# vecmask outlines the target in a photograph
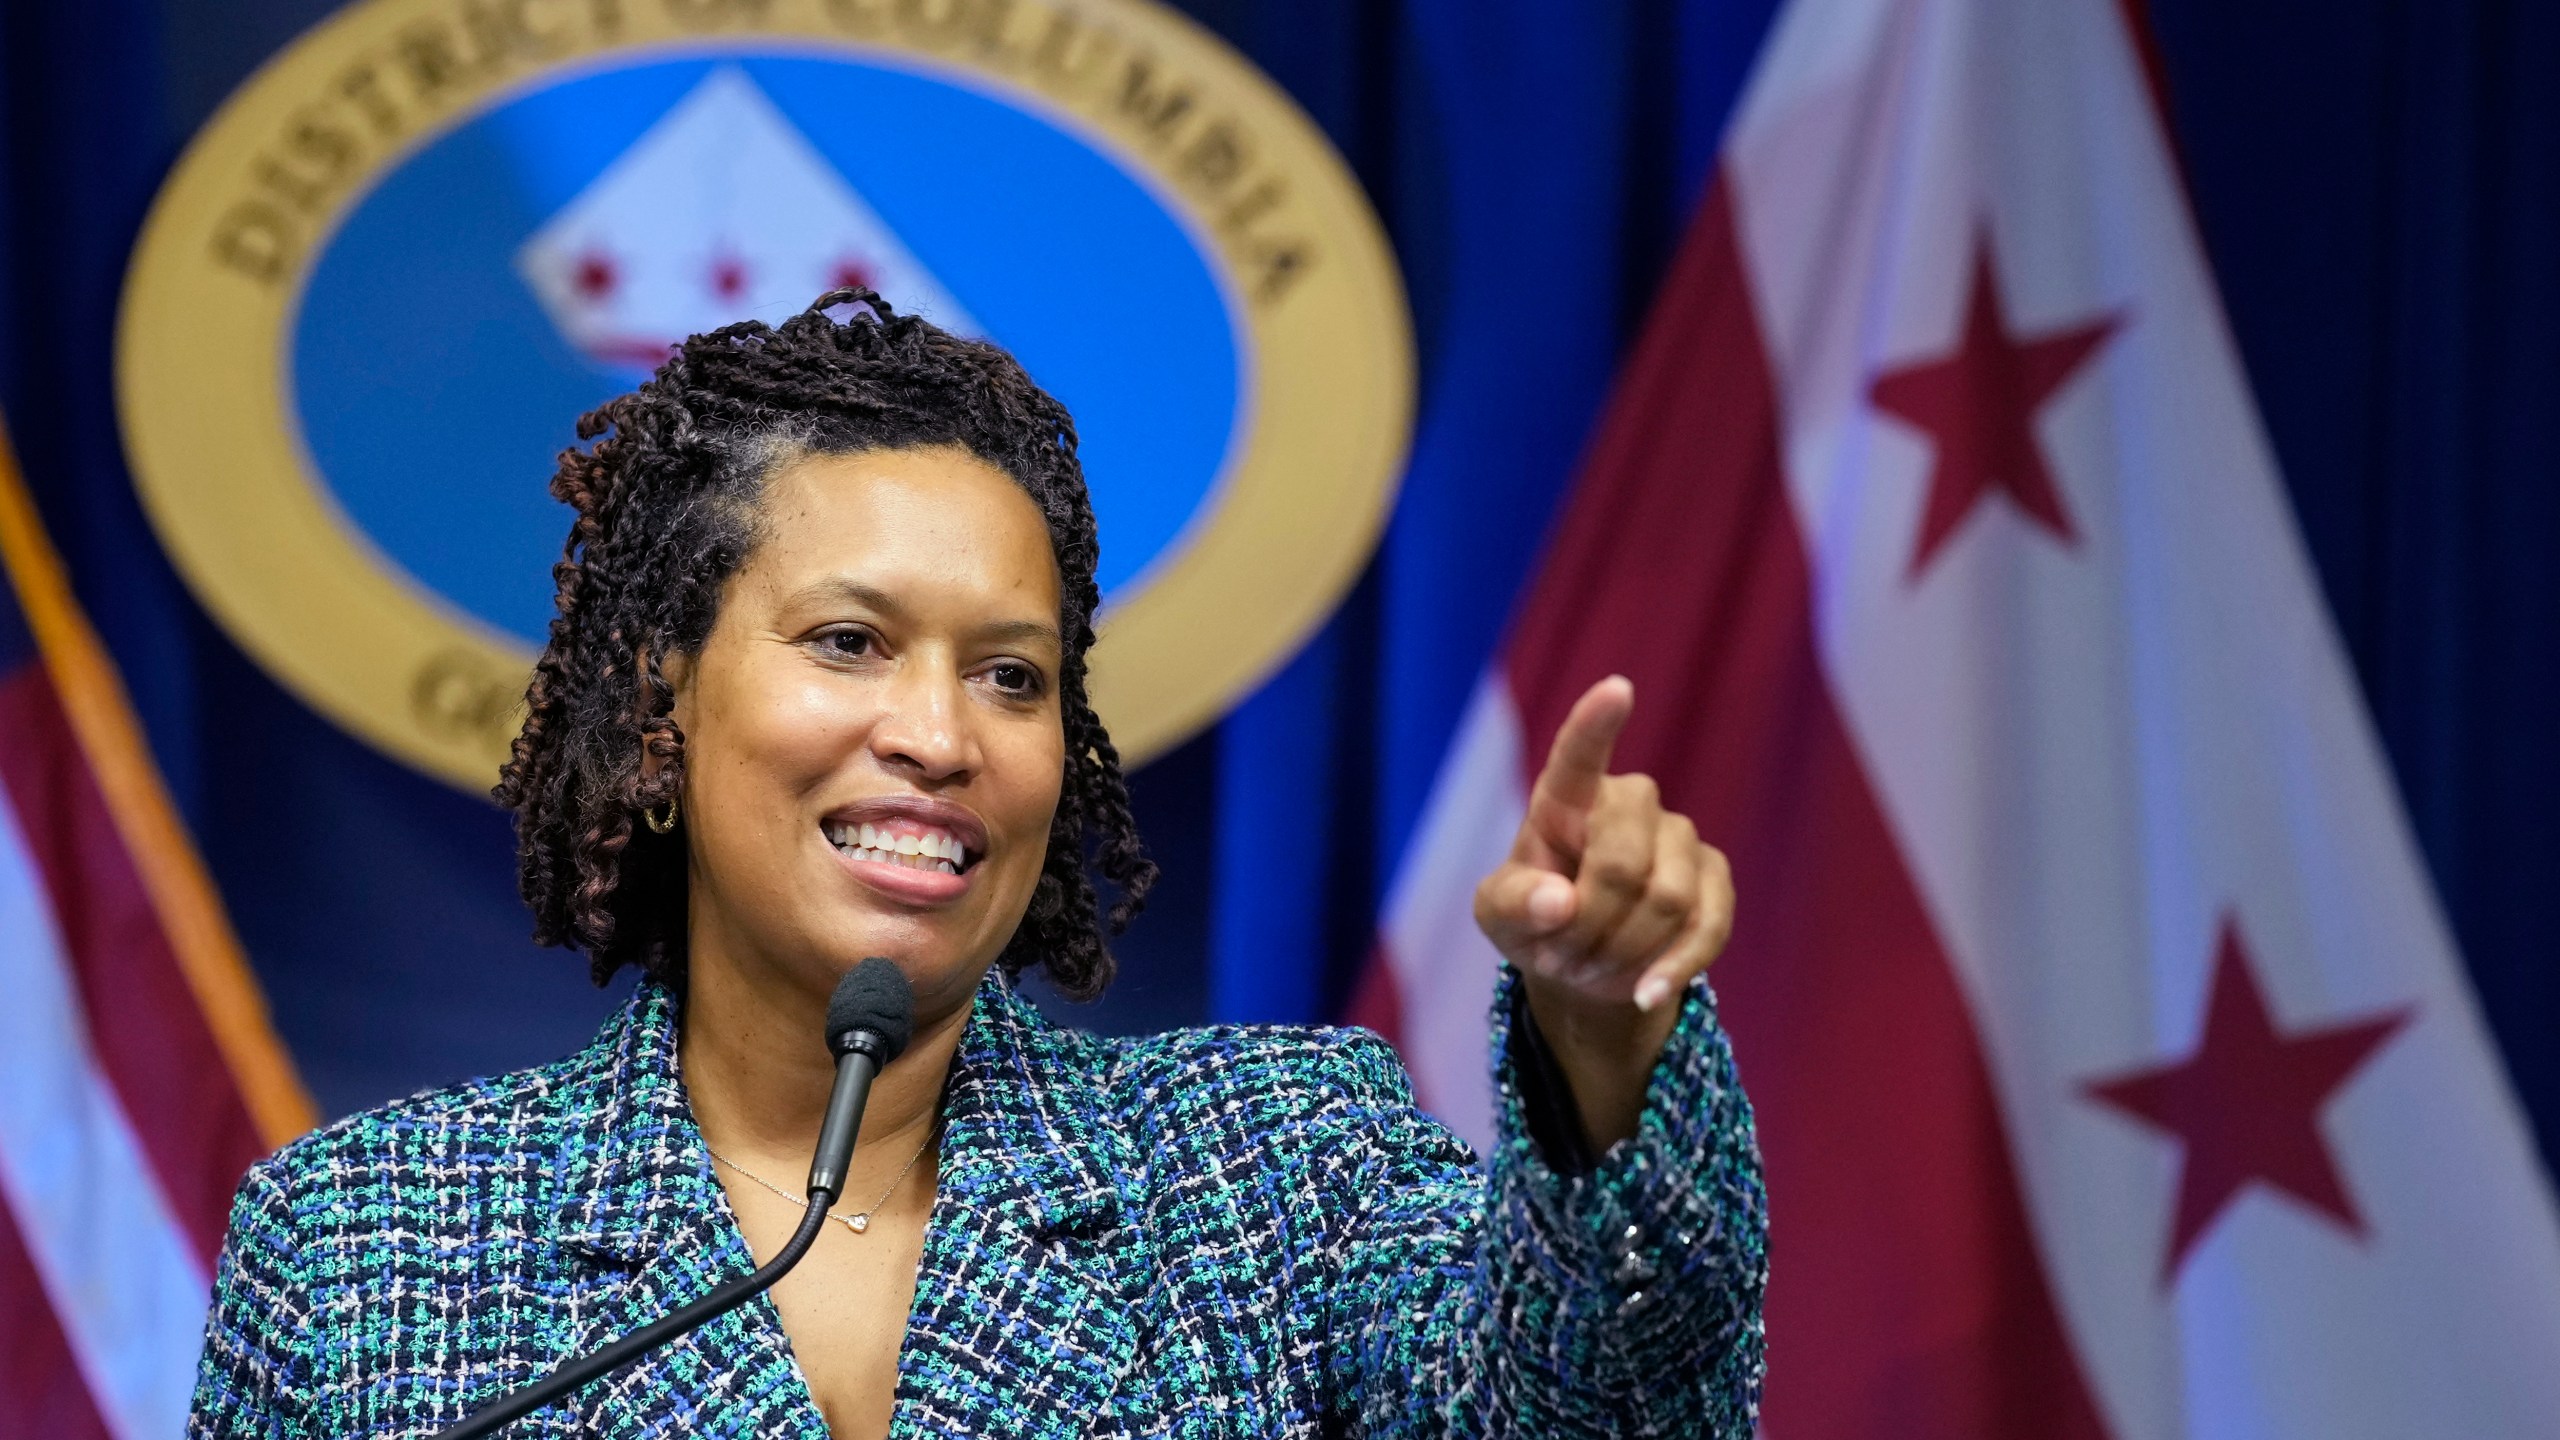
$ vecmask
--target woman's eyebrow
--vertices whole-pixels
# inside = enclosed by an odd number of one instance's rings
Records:
[[[889,592],[847,577],[831,576],[805,584],[790,597],[785,608],[795,610],[805,606],[850,602],[895,622],[911,618],[908,609]],[[1039,643],[1063,651],[1061,632],[1054,623],[1031,619],[996,620],[971,628],[972,636],[987,643]]]
[[[995,621],[975,628],[975,634],[982,640],[1001,643],[1036,642],[1058,650],[1063,648],[1058,628],[1053,624],[1032,620]]]
[[[889,619],[907,619],[907,609],[886,591],[843,576],[830,576],[806,583],[786,599],[785,608],[795,610],[803,607],[848,602],[873,611]]]

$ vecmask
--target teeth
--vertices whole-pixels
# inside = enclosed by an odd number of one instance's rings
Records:
[[[821,828],[829,841],[856,859],[956,874],[966,862],[967,850],[954,836],[940,830],[900,834],[889,828],[868,823],[827,825]]]

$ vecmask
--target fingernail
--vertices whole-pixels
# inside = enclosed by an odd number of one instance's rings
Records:
[[[1671,986],[1667,979],[1654,975],[1640,981],[1634,992],[1634,1002],[1640,1011],[1651,1012],[1669,998]]]
[[[1572,884],[1559,876],[1539,881],[1528,897],[1527,908],[1530,919],[1539,925],[1550,926],[1561,924],[1570,916],[1573,895]]]

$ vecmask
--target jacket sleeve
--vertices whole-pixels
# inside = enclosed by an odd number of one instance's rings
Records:
[[[1761,1306],[1766,1274],[1766,1202],[1750,1111],[1704,979],[1692,985],[1652,1081],[1638,1131],[1578,1174],[1558,1173],[1532,1138],[1510,1032],[1518,977],[1505,968],[1493,1022],[1499,1129],[1492,1155],[1480,1169],[1462,1143],[1413,1107],[1399,1071],[1358,1126],[1358,1163],[1340,1164],[1337,1288],[1331,1302],[1335,1400],[1366,1437],[1671,1435],[1744,1440],[1754,1432],[1763,1360]]]
[[[295,1418],[294,1396],[302,1393],[310,1374],[306,1350],[314,1319],[297,1263],[288,1198],[272,1159],[252,1168],[238,1191],[217,1265],[205,1344],[187,1428],[188,1440],[285,1440],[307,1434]]]

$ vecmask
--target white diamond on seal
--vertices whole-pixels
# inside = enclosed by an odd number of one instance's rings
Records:
[[[591,361],[620,370],[653,368],[684,337],[749,317],[778,323],[834,285],[867,283],[904,312],[919,313],[953,332],[974,337],[983,331],[879,216],[740,68],[725,64],[703,80],[518,249],[515,266],[564,338]]]

